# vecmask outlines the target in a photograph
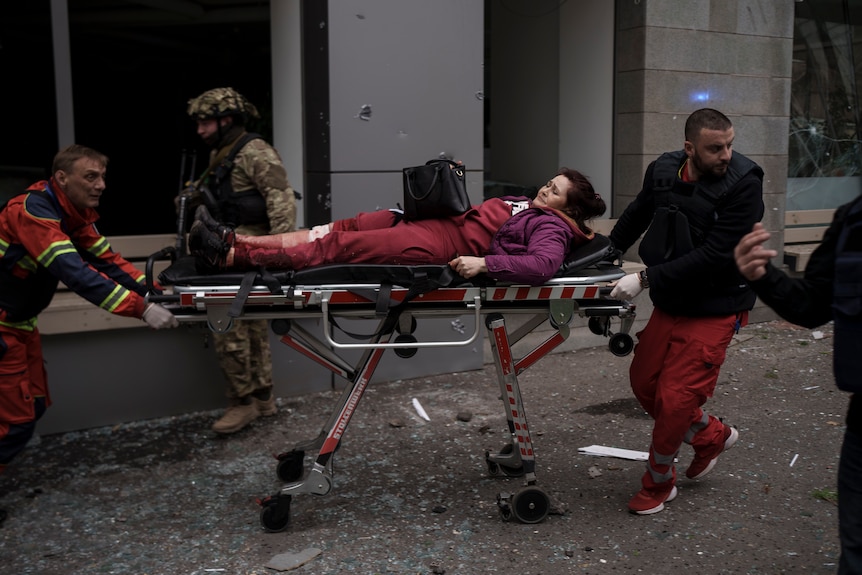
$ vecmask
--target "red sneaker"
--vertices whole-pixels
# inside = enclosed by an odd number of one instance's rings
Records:
[[[677,487],[672,485],[670,489],[652,490],[642,489],[629,501],[628,505],[630,512],[640,515],[645,515],[657,513],[664,509],[664,503],[674,500],[678,493]]]
[[[729,449],[735,444],[739,437],[739,433],[735,428],[725,425],[724,434],[724,441],[700,453],[695,453],[695,457],[688,468],[685,473],[686,477],[693,479],[700,479],[709,473],[715,465],[720,454]]]

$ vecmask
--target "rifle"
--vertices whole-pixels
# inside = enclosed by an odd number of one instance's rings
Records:
[[[196,162],[196,154],[191,154],[191,166],[190,175],[188,180],[190,193],[185,193],[186,189],[185,184],[186,164],[189,153],[184,149],[182,153],[181,161],[178,203],[177,237],[175,246],[177,257],[181,257],[186,255],[187,248],[185,231],[189,196],[194,193],[194,181]]]

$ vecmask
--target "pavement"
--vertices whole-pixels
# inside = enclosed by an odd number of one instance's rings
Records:
[[[484,453],[498,451],[509,441],[495,368],[370,385],[334,458],[333,490],[324,496],[295,495],[286,531],[271,534],[261,529],[258,499],[276,493],[284,483],[276,476],[274,455],[317,436],[333,410],[340,393],[330,392],[279,398],[280,411],[225,439],[208,429],[218,412],[208,412],[40,437],[0,477],[0,506],[10,513],[0,529],[0,573],[54,575],[113,573],[144,575],[397,573],[404,574],[710,573],[731,574],[835,573],[839,554],[835,484],[847,399],[832,383],[832,327],[809,331],[776,321],[745,327],[731,346],[708,410],[739,430],[740,438],[703,480],[678,480],[679,496],[654,516],[628,514],[625,504],[638,489],[644,461],[583,455],[578,448],[595,445],[639,451],[648,449],[651,422],[632,397],[626,376],[631,357],[614,357],[604,345],[548,355],[518,376],[537,460],[536,485],[551,499],[550,515],[534,524],[503,520],[496,498],[522,490],[523,478],[490,477]],[[693,454],[685,445],[679,456],[678,470],[686,468]],[[427,421],[417,413],[414,398],[429,416]]]

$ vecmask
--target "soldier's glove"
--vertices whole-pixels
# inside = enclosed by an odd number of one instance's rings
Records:
[[[142,318],[151,328],[156,329],[174,328],[178,327],[179,323],[175,316],[168,310],[159,304],[153,303],[148,303],[144,311]]]
[[[625,276],[617,281],[610,294],[611,298],[622,300],[630,300],[637,296],[643,289],[639,273],[633,273]]]

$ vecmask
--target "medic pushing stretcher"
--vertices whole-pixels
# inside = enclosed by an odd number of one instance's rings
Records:
[[[435,219],[403,221],[397,212],[385,209],[304,231],[261,237],[241,236],[200,208],[188,239],[193,258],[178,256],[174,247],[153,255],[147,265],[147,279],[153,287],[153,260],[171,257],[175,263],[159,275],[159,283],[173,293],[150,297],[168,307],[179,322],[205,321],[210,330],[221,334],[243,319],[268,319],[283,343],[349,381],[320,436],[278,454],[277,476],[286,483],[278,492],[262,499],[261,524],[266,531],[277,532],[288,528],[292,496],[307,493],[325,496],[333,487],[333,456],[386,348],[408,359],[422,348],[469,345],[479,338],[483,322],[488,332],[511,439],[497,454],[486,453],[486,463],[491,476],[524,477],[525,485],[513,494],[498,494],[497,501],[502,519],[533,523],[543,521],[550,509],[549,495],[537,485],[535,457],[517,376],[566,340],[575,317],[587,318],[590,331],[609,338],[611,352],[626,356],[634,347],[630,332],[635,316],[634,304],[608,299],[611,283],[626,275],[615,262],[618,255],[607,238],[594,233],[584,222],[605,212],[605,204],[581,173],[564,168],[532,198],[493,198],[458,215]],[[475,330],[460,341],[418,341],[414,335],[418,320],[427,317],[460,317],[468,314],[475,318]],[[345,343],[332,336],[336,329],[353,336],[338,324],[338,319],[376,319],[376,329],[359,343]],[[512,346],[548,321],[554,333],[522,357],[515,357]],[[321,321],[323,337],[317,337],[292,320],[312,317]],[[506,327],[506,315],[526,315],[525,322],[511,333]],[[339,355],[339,350],[363,349],[361,357],[353,365]],[[611,318],[620,318],[619,332],[611,331]]]

